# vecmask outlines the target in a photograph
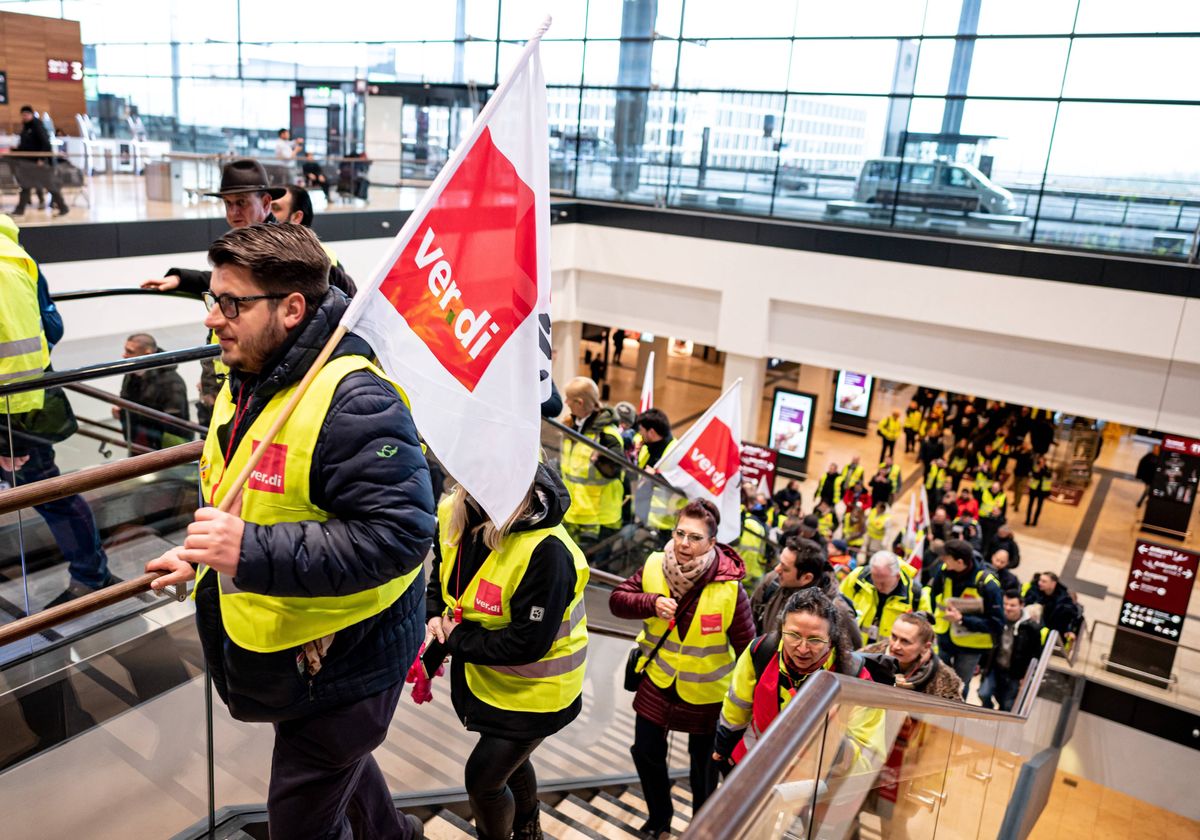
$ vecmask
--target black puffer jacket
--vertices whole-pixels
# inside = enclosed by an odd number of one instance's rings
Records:
[[[243,591],[275,596],[309,597],[343,595],[370,589],[420,567],[428,553],[436,525],[429,475],[410,412],[392,387],[367,370],[346,375],[336,389],[320,435],[309,477],[312,502],[332,515],[328,521],[246,526],[235,584]],[[424,582],[420,574],[405,594],[383,613],[338,632],[319,672],[310,682],[297,674],[296,649],[257,655],[233,645],[222,629],[214,575],[206,575],[197,592],[197,618],[202,642],[219,692],[236,718],[282,720],[345,704],[374,694],[400,681],[415,658],[423,631],[421,603]],[[273,394],[302,378],[349,304],[342,292],[331,289],[313,315],[293,332],[256,378],[232,370],[227,386],[246,412],[238,426],[236,446]],[[371,355],[370,347],[353,333],[341,341],[333,356]],[[228,452],[231,423],[211,430]]]
[[[565,544],[553,535],[547,536],[533,549],[527,571],[510,596],[511,624],[493,631],[467,619],[450,634],[444,650],[430,652],[435,659],[442,651],[451,655],[451,697],[456,712],[468,730],[515,740],[546,738],[576,718],[582,706],[582,694],[561,711],[540,713],[511,711],[498,708],[477,697],[467,685],[464,666],[467,662],[490,665],[521,665],[539,661],[552,647],[562,617],[573,596],[576,580],[573,557]],[[514,526],[513,533],[555,527],[570,506],[570,497],[557,472],[539,464],[535,479],[535,503],[532,513]],[[485,514],[468,501],[466,533],[459,553],[448,561],[462,568],[451,567],[450,594],[453,599],[468,587],[491,552],[477,527],[486,521]],[[434,564],[427,590],[426,615],[429,619],[446,611],[439,574],[443,561],[439,546],[435,541]]]

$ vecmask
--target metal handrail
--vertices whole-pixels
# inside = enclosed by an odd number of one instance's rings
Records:
[[[38,377],[0,385],[0,398],[33,390],[40,390],[103,377],[120,375],[160,367],[216,357],[220,351],[219,345],[204,345],[198,347],[174,351],[166,351],[110,362],[106,362],[65,371],[49,371]]]
[[[723,840],[730,836],[730,826],[745,826],[755,817],[767,795],[784,776],[804,747],[821,728],[836,703],[900,710],[912,714],[924,714],[1003,723],[1021,723],[1028,720],[1037,691],[1044,677],[1058,633],[1050,631],[1037,665],[1026,685],[1018,712],[1003,712],[876,684],[849,676],[818,672],[807,680],[765,735],[717,791],[682,836],[686,840]]]
[[[116,462],[84,468],[71,473],[0,491],[0,514],[5,514],[99,488],[116,482],[140,477],[197,460],[203,448],[203,441],[194,441],[165,449],[126,458]]]
[[[184,431],[206,434],[208,427],[175,416],[140,404],[135,402],[90,386],[76,383],[63,386],[67,389],[156,421],[163,425],[169,425]]]
[[[172,297],[190,300],[200,300],[200,295],[191,293],[172,290],[166,291],[138,288],[109,288],[105,289],[88,289],[53,293],[52,298],[55,304],[80,300],[88,300],[107,297],[130,296],[145,296]]]

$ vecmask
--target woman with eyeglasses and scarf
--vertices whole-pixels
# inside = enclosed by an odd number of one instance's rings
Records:
[[[737,657],[753,638],[754,630],[748,598],[741,584],[746,566],[733,548],[715,541],[721,514],[708,500],[693,500],[680,512],[672,536],[661,551],[650,555],[641,569],[616,588],[610,598],[610,610],[619,618],[643,620],[643,629],[638,639],[641,655],[636,667],[642,676],[632,704],[636,715],[634,743],[631,752],[647,804],[648,818],[640,830],[644,836],[657,839],[671,835],[674,812],[668,768],[668,731],[688,733],[693,814],[698,812],[716,784],[716,769],[711,760],[711,745],[721,707]]]
[[[713,747],[713,762],[736,764],[762,739],[768,728],[811,676],[823,670],[867,680],[871,679],[862,655],[855,651],[840,628],[834,604],[819,588],[809,587],[796,592],[786,604],[781,630],[756,638],[739,657],[723,707]],[[845,734],[831,764],[830,774],[842,775],[868,771],[879,766],[886,754],[883,739],[883,710],[854,706],[847,720]]]

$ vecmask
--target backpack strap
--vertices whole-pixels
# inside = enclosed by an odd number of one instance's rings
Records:
[[[767,666],[771,662],[778,651],[781,634],[777,631],[761,636],[752,642],[751,655],[755,670],[756,680],[761,677]]]

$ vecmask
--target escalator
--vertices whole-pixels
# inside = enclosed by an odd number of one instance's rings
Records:
[[[273,732],[269,725],[236,722],[212,695],[188,602],[141,593],[0,646],[0,812],[5,813],[5,837],[266,838],[265,811]],[[756,747],[693,820],[688,803],[686,736],[672,735],[670,749],[678,834],[695,838],[825,837],[1024,837],[1036,820],[1078,705],[1079,681],[1067,670],[1050,666],[1053,636],[1027,679],[1015,714],[998,713],[826,674],[811,678]],[[591,639],[581,718],[543,744],[535,754],[546,837],[634,837],[646,817],[631,757],[634,717],[620,679],[636,625],[610,617],[605,606],[611,588],[657,548],[652,532],[639,525],[638,502],[658,480],[628,466],[630,523],[588,554],[603,561],[586,593]],[[196,443],[85,469],[58,481],[64,494],[83,482],[114,571],[123,578],[137,578],[145,561],[179,542],[196,504]],[[464,731],[450,706],[448,683],[435,679],[433,702],[417,706],[405,691],[387,739],[375,753],[400,808],[425,820],[428,838],[473,836],[461,772],[476,737]],[[9,625],[38,610],[66,575],[55,541],[29,505],[54,491],[34,485],[0,491],[0,619]],[[553,464],[569,429],[548,422],[542,435],[546,461]],[[836,759],[847,738],[869,743],[865,759],[847,771]],[[877,720],[869,739],[858,731],[865,716]],[[102,367],[81,380],[113,375]],[[142,356],[145,365],[169,362]]]

